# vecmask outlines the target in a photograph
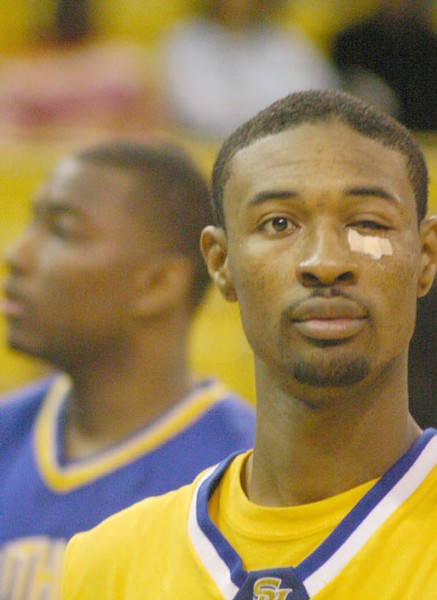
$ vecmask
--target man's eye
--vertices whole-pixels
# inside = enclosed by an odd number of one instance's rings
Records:
[[[77,229],[70,219],[61,217],[56,217],[49,220],[48,226],[52,235],[60,239],[67,240],[74,240],[77,236]]]
[[[358,229],[375,230],[380,230],[384,231],[389,229],[389,227],[379,222],[371,220],[363,220],[352,223],[352,226]]]
[[[68,233],[64,227],[60,224],[56,222],[53,222],[51,226],[51,230],[52,232],[55,236],[63,239],[68,237]]]
[[[287,218],[282,216],[278,216],[269,219],[260,224],[260,229],[270,234],[283,233],[295,229],[295,225]]]

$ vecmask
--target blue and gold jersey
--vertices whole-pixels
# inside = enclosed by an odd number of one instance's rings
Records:
[[[146,427],[141,429],[109,450],[87,459],[67,463],[63,458],[63,417],[71,383],[63,376],[54,376],[20,391],[0,404],[0,464],[1,482],[0,505],[0,599],[34,600],[58,598],[60,570],[66,542],[75,533],[91,528],[110,515],[148,496],[161,494],[191,481],[200,471],[237,450],[252,447],[255,417],[252,407],[233,395],[219,382],[211,380],[198,383],[186,398]]]
[[[426,430],[409,450],[380,478],[328,499],[306,505],[282,508],[257,506],[248,500],[241,486],[241,475],[248,453],[240,454],[204,472],[192,484],[158,498],[150,498],[108,519],[92,531],[75,536],[68,546],[64,565],[63,600],[107,600],[115,598],[125,600],[189,598],[195,600],[366,600],[373,598],[388,600],[435,600],[437,587],[437,430]]]

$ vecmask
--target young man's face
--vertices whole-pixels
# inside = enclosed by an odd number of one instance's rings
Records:
[[[8,322],[8,342],[14,348],[64,366],[92,352],[103,352],[113,344],[119,344],[127,330],[139,271],[158,250],[151,233],[147,235],[142,224],[129,207],[128,198],[133,186],[133,176],[130,172],[69,159],[62,162],[36,195],[33,205],[33,218],[22,236],[10,249],[7,256],[8,275],[5,286],[6,290],[5,315]]]
[[[279,376],[312,386],[343,386],[360,382],[375,370],[381,370],[405,351],[414,327],[416,296],[428,285],[421,280],[423,257],[417,221],[415,199],[403,155],[355,132],[343,124],[332,122],[302,125],[260,140],[238,152],[232,160],[231,173],[224,192],[225,236],[218,235],[226,259],[209,267],[226,296],[239,302],[244,329],[259,364]]]

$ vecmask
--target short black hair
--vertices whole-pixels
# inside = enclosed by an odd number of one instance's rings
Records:
[[[88,163],[95,163],[131,172],[136,181],[131,192],[132,204],[149,227],[157,227],[164,242],[170,250],[187,255],[192,260],[194,267],[194,275],[191,293],[192,309],[196,308],[203,298],[210,282],[209,276],[200,251],[199,240],[202,229],[213,221],[207,182],[186,151],[178,145],[162,140],[154,140],[148,143],[126,140],[118,140],[88,148],[74,155],[76,159]]]
[[[213,211],[216,224],[225,228],[225,221],[223,207],[223,191],[230,174],[230,168],[232,159],[238,151],[267,136],[277,134],[292,127],[307,123],[325,122],[329,120],[336,120],[345,124],[359,133],[403,154],[407,160],[408,175],[415,194],[418,219],[420,223],[427,213],[428,191],[428,172],[423,153],[418,143],[407,129],[393,118],[349,94],[333,90],[310,90],[291,94],[275,102],[244,123],[229,136],[222,145],[214,165],[212,179],[212,193]]]

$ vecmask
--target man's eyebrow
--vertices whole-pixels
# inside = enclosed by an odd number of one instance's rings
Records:
[[[370,197],[380,198],[388,201],[391,203],[398,205],[401,203],[400,198],[396,195],[379,186],[361,186],[357,187],[346,188],[342,191],[345,196]],[[298,198],[300,195],[297,191],[291,190],[265,190],[258,193],[248,201],[248,206],[256,206],[270,200],[290,200]]]
[[[33,210],[37,212],[43,212],[51,214],[65,213],[76,214],[80,214],[81,210],[76,206],[69,203],[57,200],[52,200],[41,197],[36,197],[32,203]]]
[[[265,190],[258,193],[252,198],[250,200],[248,204],[251,206],[255,206],[260,204],[269,200],[284,200],[297,198],[300,195],[296,192],[291,190]]]
[[[346,195],[351,196],[365,196],[381,198],[397,205],[401,202],[399,197],[396,195],[379,186],[372,186],[370,187],[357,187],[347,188],[342,192]]]

